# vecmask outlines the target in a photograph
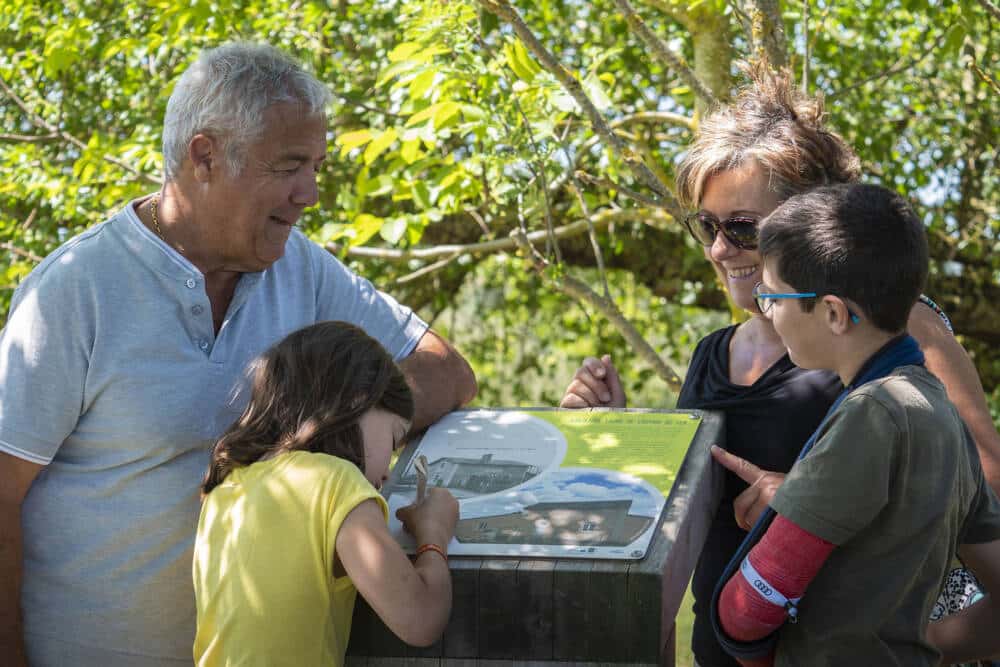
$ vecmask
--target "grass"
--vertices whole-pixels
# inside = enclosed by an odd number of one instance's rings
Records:
[[[676,619],[676,658],[675,667],[693,667],[694,661],[691,651],[690,642],[693,623],[693,614],[692,610],[693,600],[689,586],[686,592]]]

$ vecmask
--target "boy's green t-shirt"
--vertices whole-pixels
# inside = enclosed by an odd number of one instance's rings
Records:
[[[1000,540],[1000,503],[986,484],[979,463],[978,452],[940,382],[922,366],[907,366],[855,390],[828,420],[812,451],[794,466],[770,505],[779,513],[809,532],[838,545],[802,597],[798,622],[781,628],[775,665],[938,665],[938,654],[924,639],[926,625],[958,544]]]
[[[207,495],[203,504],[194,551],[194,581],[197,611],[197,631],[194,647],[194,662],[200,667],[228,665],[343,665],[357,589],[347,576],[333,577],[336,538],[343,521],[358,504],[373,498],[387,515],[387,504],[356,466],[342,459],[325,454],[294,451],[232,471],[224,481]]]

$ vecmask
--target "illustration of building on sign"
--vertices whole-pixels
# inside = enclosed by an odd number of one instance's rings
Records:
[[[485,454],[478,458],[445,457],[437,459],[428,465],[428,483],[432,486],[444,487],[454,491],[466,491],[476,494],[486,494],[499,492],[524,483],[540,473],[539,467],[522,461],[500,460],[494,459],[492,454]],[[402,485],[416,487],[416,475],[411,471],[401,480]]]
[[[653,517],[629,515],[632,499],[616,500],[544,502],[525,507],[523,511],[502,515],[463,519],[458,522],[455,537],[460,543],[589,545],[596,546],[627,546],[637,539],[652,525]]]

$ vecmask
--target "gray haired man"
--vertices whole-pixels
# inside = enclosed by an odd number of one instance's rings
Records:
[[[180,78],[168,104],[164,126],[165,184],[160,192],[129,202],[114,216],[64,244],[43,261],[19,287],[0,339],[0,652],[6,665],[152,666],[190,664],[195,618],[190,557],[199,509],[198,489],[214,439],[240,414],[246,397],[236,390],[250,360],[291,331],[321,320],[345,320],[363,327],[399,360],[417,401],[413,428],[420,429],[476,395],[475,379],[466,361],[412,312],[352,272],[293,228],[305,208],[318,203],[316,176],[326,152],[328,90],[291,59],[268,45],[230,44],[205,52]]]

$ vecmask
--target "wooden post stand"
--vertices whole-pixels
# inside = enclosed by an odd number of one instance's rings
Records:
[[[357,600],[347,660],[348,666],[403,665],[595,665],[607,663],[674,666],[674,621],[721,493],[721,472],[711,463],[710,444],[724,445],[723,414],[704,411],[702,422],[678,472],[646,557],[639,561],[533,558],[481,558],[452,556],[449,561],[453,579],[452,617],[441,641],[425,649],[409,647],[392,634],[359,596]],[[394,470],[402,470],[413,448],[408,448]]]

